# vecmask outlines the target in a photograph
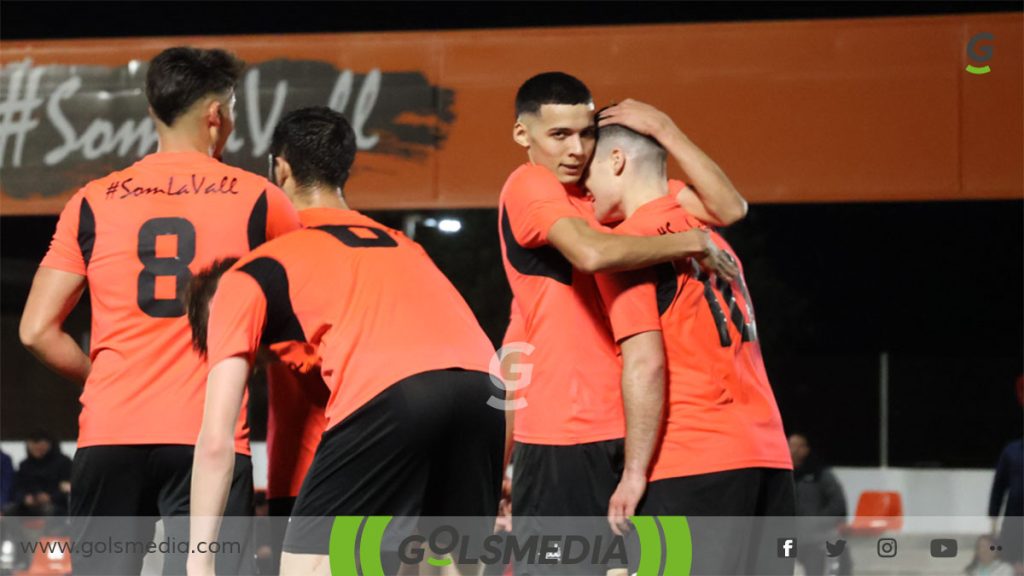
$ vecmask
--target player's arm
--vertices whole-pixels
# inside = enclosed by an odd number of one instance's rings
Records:
[[[705,153],[683,133],[669,116],[650,105],[632,99],[628,99],[603,111],[599,122],[601,126],[609,124],[620,124],[656,139],[676,161],[682,169],[691,185],[685,187],[677,194],[677,200],[689,212],[704,222],[717,226],[727,226],[745,217],[748,206],[746,201],[733,185],[722,169]]]
[[[735,277],[738,270],[703,230],[694,230],[657,237],[635,237],[612,234],[596,229],[569,199],[564,187],[549,170],[536,165],[516,171],[507,183],[502,193],[502,225],[507,243],[509,232],[520,246],[530,249],[552,244],[577,270],[592,274],[599,271],[617,271],[643,268],[655,264],[688,257],[696,257],[711,270],[728,279]]]
[[[656,281],[652,270],[615,274],[597,274],[595,278],[613,334],[620,347],[623,361],[621,382],[626,424],[624,473],[609,503],[608,519],[613,531],[618,534],[627,528],[629,519],[634,513],[646,489],[648,470],[660,432],[665,392],[665,356],[656,291]]]
[[[706,231],[697,229],[658,236],[634,236],[611,234],[595,229],[584,218],[561,218],[552,225],[547,235],[548,241],[579,270],[587,273],[632,270],[694,256],[704,265],[729,281],[738,275],[738,269],[729,257],[715,245]]]
[[[661,330],[644,332],[630,337],[621,342],[623,363],[622,390],[626,422],[625,463],[622,478],[609,503],[608,519],[613,529],[618,535],[627,524],[628,519],[634,515],[636,508],[646,489],[648,468],[659,436],[664,399],[665,377],[665,358]]]
[[[207,381],[203,419],[194,452],[191,488],[190,519],[190,549],[187,568],[190,574],[214,574],[215,555],[211,552],[199,553],[198,545],[216,542],[233,475],[235,430],[250,369],[259,345],[266,319],[266,301],[260,288],[251,277],[243,273],[229,271],[218,281],[216,292],[209,306],[207,349],[211,367]]]
[[[83,275],[47,267],[40,267],[35,275],[20,323],[19,334],[22,344],[47,367],[67,379],[80,385],[84,384],[91,368],[90,358],[63,328],[63,323],[80,299],[86,284],[86,279]]]
[[[250,367],[246,357],[234,356],[217,362],[211,369],[208,377],[203,419],[195,450],[191,484],[190,521],[190,552],[187,565],[189,575],[204,574],[214,574],[214,554],[209,552],[203,554],[196,551],[200,543],[206,547],[217,540],[220,528],[221,520],[226,504],[234,468],[234,432]]]

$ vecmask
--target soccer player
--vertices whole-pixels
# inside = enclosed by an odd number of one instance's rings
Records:
[[[526,149],[530,160],[510,174],[499,199],[499,226],[505,270],[525,326],[526,341],[536,347],[529,359],[533,366],[531,383],[516,394],[526,404],[515,413],[514,434],[516,445],[512,500],[516,531],[524,536],[547,530],[538,517],[565,516],[607,516],[613,526],[620,526],[633,512],[645,489],[647,469],[656,439],[663,388],[660,324],[632,313],[625,297],[609,311],[611,327],[607,325],[592,272],[642,267],[687,256],[699,257],[705,266],[730,276],[736,269],[702,229],[653,238],[619,236],[599,230],[584,191],[577,184],[593,152],[596,128],[591,93],[581,81],[564,73],[552,72],[533,76],[520,87],[516,97],[515,141]],[[744,215],[745,203],[726,178],[706,176],[703,191],[688,190],[678,196],[710,223],[727,224]],[[707,163],[697,158],[692,147],[680,145],[678,158],[685,170],[708,171]],[[577,569],[591,574],[596,567],[579,564],[549,567],[558,574]],[[648,121],[649,114],[621,112],[628,122]],[[518,573],[546,568],[539,563],[531,567],[521,566]],[[658,127],[668,139],[675,125]],[[616,341],[622,350],[621,362],[617,356]]]
[[[152,522],[129,527],[104,525],[103,516],[188,516],[191,461],[202,418],[206,365],[190,346],[189,329],[181,297],[193,273],[219,257],[243,254],[266,240],[299,228],[298,217],[282,192],[264,178],[226,165],[218,160],[234,125],[234,88],[243,68],[242,62],[225,51],[175,47],[162,52],[150,62],[144,87],[159,138],[159,149],[129,167],[91,182],[74,195],[63,210],[49,250],[35,277],[21,321],[20,339],[44,364],[73,382],[84,384],[78,448],[74,458],[70,507],[74,540],[106,540],[109,528],[124,528],[130,539],[146,541]],[[232,458],[237,462],[228,514],[251,515],[252,485],[247,426],[241,417],[233,430]],[[144,551],[114,555],[73,556],[75,573],[139,573]],[[61,325],[88,284],[92,309],[91,353],[87,356]],[[183,571],[185,555],[171,554],[164,559],[166,572]]]
[[[604,276],[597,281],[606,298],[614,302],[621,293],[646,282],[650,288],[645,315],[660,318],[668,364],[669,381],[666,426],[652,465],[647,495],[640,508],[640,514],[730,517],[735,519],[714,521],[713,535],[695,523],[694,574],[748,574],[791,573],[792,562],[775,559],[775,534],[764,534],[757,523],[741,517],[794,515],[795,507],[791,460],[779,413],[761,356],[753,307],[742,272],[731,282],[702,269],[689,257],[647,271]],[[616,233],[654,236],[704,227],[701,222],[679,205],[672,193],[682,184],[665,182],[666,151],[656,139],[614,123],[614,115],[601,120],[597,146],[585,183],[594,198],[597,219],[604,221],[624,220],[615,229]],[[735,252],[717,232],[710,231],[715,243],[735,259]]]
[[[334,515],[457,516],[478,518],[480,533],[490,534],[499,502],[505,416],[487,404],[492,398],[505,399],[487,372],[494,350],[464,300],[417,243],[347,207],[342,192],[355,156],[355,134],[343,116],[327,108],[306,108],[288,114],[275,129],[272,142],[276,179],[300,212],[305,229],[270,242],[242,258],[221,280],[210,307],[208,346],[210,365],[205,413],[194,464],[191,536],[194,543],[215,537],[232,470],[231,430],[240,406],[246,378],[258,347],[280,341],[305,341],[316,347],[330,392],[327,427],[292,512],[285,540],[281,568],[283,574],[329,574],[327,554]],[[190,574],[211,574],[213,566],[211,555],[194,552],[189,559]],[[383,559],[389,574],[398,569],[398,553],[386,552]]]
[[[276,569],[280,564],[281,550],[287,522],[304,479],[310,467],[327,422],[325,410],[329,391],[320,374],[320,361],[313,346],[306,342],[289,341],[276,343],[259,351],[258,358],[265,375],[268,401],[267,450],[267,483],[266,492],[269,511],[272,564]],[[204,358],[208,328],[209,305],[222,275],[237,262],[239,258],[224,258],[194,276],[189,287],[186,300],[187,313],[192,332],[193,346]]]

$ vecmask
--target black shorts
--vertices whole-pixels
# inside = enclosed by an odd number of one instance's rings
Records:
[[[279,570],[282,546],[288,523],[288,519],[291,515],[296,499],[295,497],[283,497],[279,498],[272,498],[267,500],[268,508],[269,535],[271,552],[270,562],[271,570],[261,570],[261,574],[277,574]]]
[[[780,538],[795,537],[795,525],[791,519],[795,513],[795,495],[792,472],[784,469],[746,468],[661,480],[649,483],[645,497],[639,507],[638,514],[646,516],[657,515],[688,516],[693,549],[692,574],[793,574],[793,559],[778,558],[777,544]]]
[[[448,370],[416,374],[391,386],[324,433],[293,509],[283,547],[285,552],[300,554],[327,554],[334,516],[367,516],[372,515],[473,517],[489,535],[500,497],[505,423],[503,412],[488,405],[490,397],[504,398],[504,392],[493,384],[489,374],[474,371]]]
[[[194,447],[183,445],[108,445],[79,448],[74,455],[71,480],[72,490],[69,503],[72,540],[76,542],[151,542],[154,535],[154,521],[160,517],[164,519],[165,539],[174,549],[188,542],[188,520]],[[250,519],[253,514],[253,486],[251,457],[236,453],[233,479],[224,516],[238,516],[238,520],[225,520],[219,539],[238,543],[232,547],[238,552],[217,554],[217,573],[232,574],[251,573],[253,569]],[[72,555],[74,574],[139,574],[146,552],[132,544],[133,551],[114,554]],[[164,554],[163,574],[185,574],[187,544],[182,550]]]
[[[624,464],[624,439],[563,446],[516,443],[512,488],[513,532],[522,543],[531,537],[555,534],[573,534],[587,537],[595,546],[599,536],[602,548],[611,546],[613,537],[606,519],[609,501],[621,478]],[[563,563],[561,551],[543,558],[534,558],[516,563],[516,576],[542,574],[604,574],[607,569],[622,566],[616,562],[609,565],[584,562]]]

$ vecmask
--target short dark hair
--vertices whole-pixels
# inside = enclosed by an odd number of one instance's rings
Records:
[[[615,124],[609,124],[599,128],[597,134],[597,147],[611,143],[616,143],[628,148],[636,160],[646,164],[651,170],[660,171],[663,175],[666,170],[667,151],[655,138],[638,132],[623,125]]]
[[[220,278],[239,260],[236,256],[217,260],[193,276],[185,295],[185,301],[188,319],[191,329],[193,347],[203,358],[207,356],[207,342],[209,311],[209,305],[216,291]]]
[[[150,62],[147,72],[145,90],[147,99],[156,116],[165,124],[170,126],[195,103],[207,95],[227,92],[237,84],[244,68],[244,62],[225,50],[215,49],[201,49],[189,47],[173,47],[163,51]]]
[[[273,134],[270,149],[272,155],[282,157],[290,164],[294,178],[300,186],[323,184],[343,189],[349,177],[356,152],[355,132],[342,114],[328,107],[319,106],[297,109],[287,114],[277,125]]]
[[[518,90],[515,101],[515,112],[517,117],[523,113],[535,114],[539,112],[541,107],[546,104],[593,104],[593,99],[589,89],[582,81],[568,74],[561,72],[545,72],[534,76],[525,81]]]

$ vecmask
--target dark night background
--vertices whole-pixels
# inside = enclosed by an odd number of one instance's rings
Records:
[[[889,354],[890,466],[992,467],[1003,444],[1021,435],[1024,420],[1012,386],[1022,370],[1024,300],[1024,203],[1020,201],[841,204],[752,205],[748,218],[725,233],[745,263],[767,365],[788,431],[805,431],[831,464],[878,466],[879,366],[881,353]],[[1020,3],[873,3],[605,4],[476,4],[396,3],[347,5],[290,3],[286,9],[275,3],[75,4],[4,2],[1,36],[6,39],[431,29],[886,16],[1022,10]],[[45,414],[48,425],[65,440],[76,435],[77,392],[46,373],[17,343],[17,323],[36,264],[45,252],[57,217],[7,217],[0,219],[2,337],[2,438],[21,439],[37,422],[32,415]],[[492,339],[499,341],[505,325],[510,294],[500,265],[495,210],[447,210],[419,211],[420,215],[461,217],[464,229],[453,236],[420,227],[416,237],[465,296]],[[87,306],[81,304],[68,323],[72,334],[82,334],[89,324]],[[370,216],[399,229],[406,212],[370,212]]]

